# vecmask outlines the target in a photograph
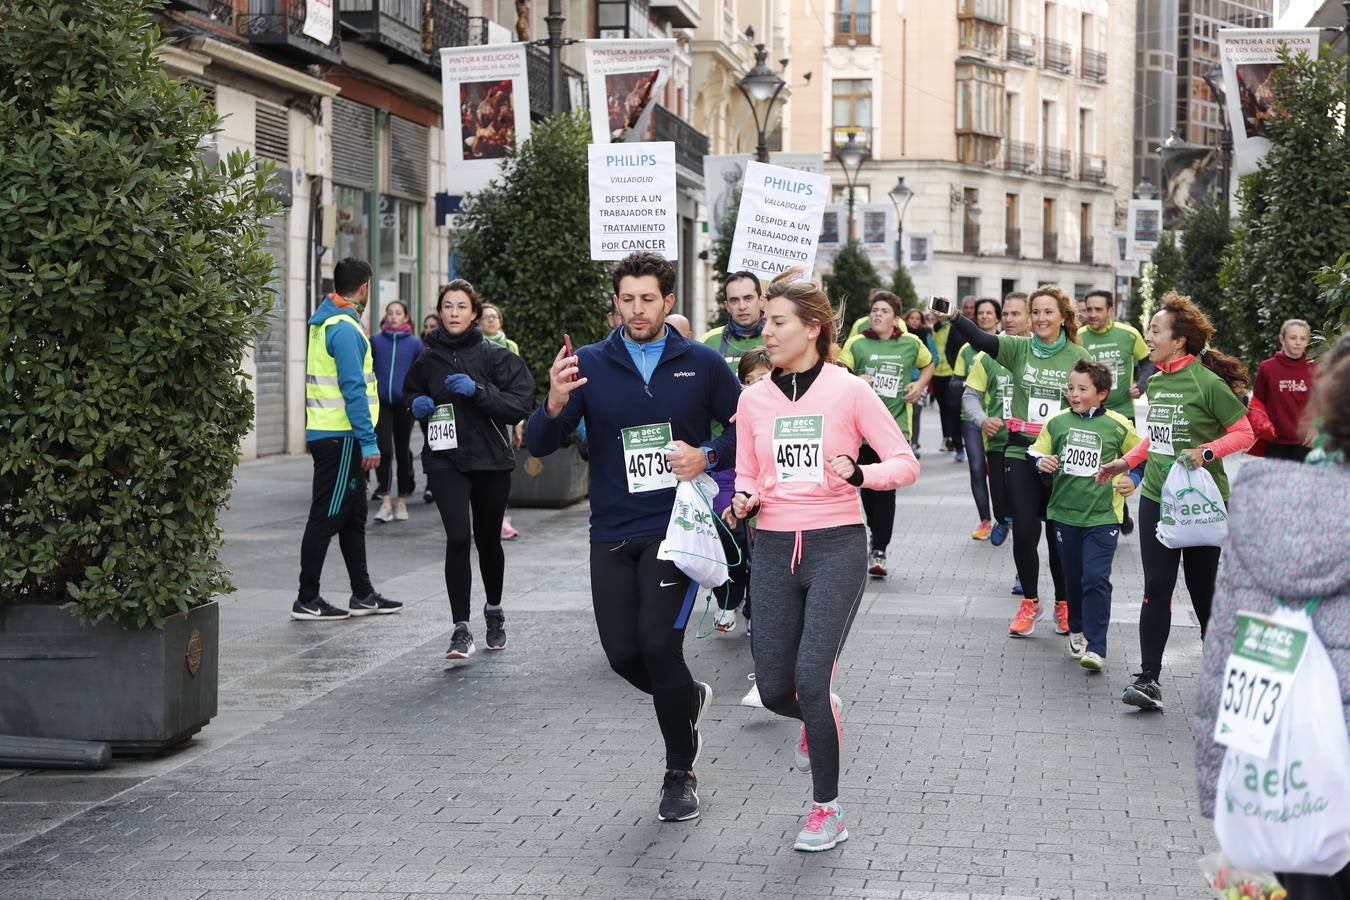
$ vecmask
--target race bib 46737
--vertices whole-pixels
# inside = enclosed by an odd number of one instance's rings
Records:
[[[780,483],[824,483],[823,450],[823,415],[778,416],[774,422],[774,452],[777,478]]]

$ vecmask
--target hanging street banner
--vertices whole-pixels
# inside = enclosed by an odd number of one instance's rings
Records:
[[[1270,79],[1275,70],[1281,67],[1278,56],[1281,44],[1287,44],[1290,50],[1317,58],[1320,30],[1315,28],[1281,30],[1220,28],[1218,34],[1228,120],[1234,143],[1234,174],[1238,176],[1253,173],[1269,148],[1268,123],[1280,113],[1275,104]]]
[[[587,83],[593,144],[641,142],[645,139],[652,110],[672,70],[676,44],[674,39],[654,40],[584,40]]]
[[[674,142],[589,145],[590,231],[591,259],[596,260],[618,260],[637,250],[656,252],[670,260],[678,259],[678,234],[675,149]]]
[[[1158,199],[1131,199],[1129,203],[1127,225],[1128,244],[1126,258],[1130,260],[1144,261],[1148,260],[1161,238],[1162,201]]]
[[[456,195],[481,190],[497,175],[505,158],[530,136],[530,105],[525,43],[445,48],[441,49],[444,131],[446,144],[447,194]]]
[[[925,274],[929,272],[932,266],[932,234],[907,232],[903,249],[905,267],[911,275]]]
[[[748,163],[728,271],[748,270],[770,279],[793,266],[801,266],[809,277],[814,266],[824,210],[828,199],[830,180],[825,176],[752,161]]]
[[[1164,230],[1174,230],[1189,210],[1214,191],[1217,179],[1220,154],[1218,150],[1208,147],[1188,145],[1161,148],[1163,216],[1162,225]]]
[[[753,154],[733,154],[729,155],[704,155],[704,204],[708,211],[708,236],[711,241],[717,240],[719,233],[719,224],[737,208],[744,180],[746,166],[753,158]]]
[[[333,0],[306,0],[305,5],[306,16],[302,28],[303,34],[325,45],[331,44],[333,37],[334,20],[333,9]]]

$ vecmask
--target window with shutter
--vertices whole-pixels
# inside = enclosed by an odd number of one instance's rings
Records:
[[[392,115],[389,120],[390,145],[389,168],[389,193],[419,203],[425,202],[428,196],[429,133],[426,127]]]
[[[289,167],[289,126],[287,110],[281,106],[263,101],[257,101],[255,115],[255,155],[262,158],[270,159],[280,162],[283,168]]]
[[[375,109],[338,96],[332,100],[331,154],[333,179],[337,183],[368,190],[374,190],[375,158]]]

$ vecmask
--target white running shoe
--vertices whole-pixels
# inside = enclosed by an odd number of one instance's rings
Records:
[[[714,626],[717,632],[722,633],[730,633],[735,630],[737,623],[736,614],[734,610],[720,608],[714,620]]]
[[[758,686],[755,681],[755,676],[753,673],[746,676],[751,683],[751,686],[749,690],[740,701],[740,705],[748,707],[764,709],[765,707],[759,694]]]
[[[828,850],[847,840],[849,836],[844,824],[844,811],[837,802],[829,805],[814,804],[805,824],[795,840],[794,849],[800,851],[815,852]]]
[[[1069,653],[1072,658],[1081,660],[1086,652],[1087,642],[1084,633],[1072,633],[1068,635]]]

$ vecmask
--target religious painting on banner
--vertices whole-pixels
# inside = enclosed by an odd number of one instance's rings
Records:
[[[529,92],[525,45],[517,43],[441,49],[443,112],[447,167],[447,193],[458,195],[483,189],[500,170],[502,163],[530,134]]]
[[[646,140],[652,111],[672,70],[676,41],[672,39],[655,40],[588,40],[584,42],[593,143],[598,144],[640,142]]]
[[[1240,176],[1254,172],[1270,145],[1268,134],[1269,122],[1279,114],[1270,77],[1280,66],[1279,49],[1286,44],[1290,51],[1316,57],[1321,32],[1315,28],[1293,29],[1243,29],[1221,28],[1218,33],[1227,112],[1234,145],[1234,174]]]
[[[1163,230],[1173,230],[1192,207],[1214,191],[1218,170],[1219,152],[1213,148],[1185,145],[1174,147],[1161,148],[1163,211]]]
[[[1127,249],[1127,259],[1141,261],[1148,260],[1161,238],[1162,199],[1132,199],[1129,203],[1127,223],[1127,234],[1129,239]]]
[[[710,212],[708,223],[708,235],[710,240],[717,241],[720,232],[719,225],[737,208],[745,174],[745,167],[753,158],[752,154],[704,155],[704,205]]]

